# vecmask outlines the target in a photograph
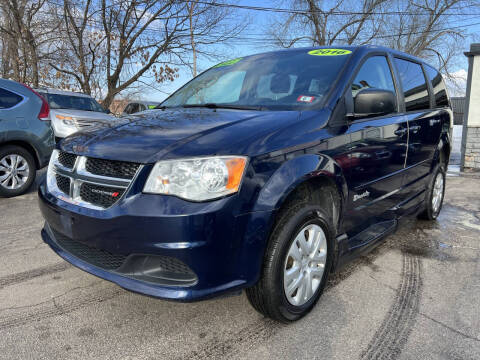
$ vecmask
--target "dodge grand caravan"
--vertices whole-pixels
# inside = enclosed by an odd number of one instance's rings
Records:
[[[42,236],[56,253],[77,267],[132,291],[164,299],[193,301],[243,289],[254,308],[265,315],[283,322],[296,320],[311,310],[323,291],[328,275],[356,256],[367,251],[396,229],[401,218],[413,214],[431,220],[436,219],[442,206],[445,184],[445,170],[449,162],[451,112],[448,96],[440,73],[419,59],[387,48],[363,46],[357,47],[293,49],[260,54],[223,62],[206,71],[178,90],[156,109],[111,128],[79,133],[63,140],[51,156],[46,182],[39,189],[40,206],[46,221]]]

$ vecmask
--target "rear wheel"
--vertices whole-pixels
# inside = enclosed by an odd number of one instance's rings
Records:
[[[441,210],[443,204],[445,189],[445,171],[442,166],[438,165],[435,169],[426,194],[425,201],[425,210],[419,214],[419,218],[427,220],[435,220],[438,216]]]
[[[299,319],[310,311],[317,302],[323,291],[332,265],[333,245],[333,230],[332,217],[327,215],[322,208],[311,201],[304,202],[300,199],[294,199],[280,214],[269,241],[265,256],[261,277],[257,284],[246,291],[249,301],[256,310],[266,316],[282,322],[289,322]]]
[[[0,149],[0,196],[7,197],[17,196],[24,193],[31,185],[35,179],[36,171],[35,161],[30,153],[24,148],[17,146],[6,146]]]

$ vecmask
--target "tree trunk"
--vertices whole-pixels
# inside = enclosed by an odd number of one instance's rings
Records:
[[[193,62],[193,76],[195,77],[197,74],[197,61],[196,48],[194,36],[193,15],[194,6],[196,5],[197,0],[193,1],[189,4],[189,16],[190,34]]]

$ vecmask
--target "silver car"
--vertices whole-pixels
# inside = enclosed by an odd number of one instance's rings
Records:
[[[90,96],[81,93],[64,91],[47,88],[42,88],[35,90],[39,93],[46,99],[50,106],[50,118],[56,138],[63,138],[78,131],[98,126],[108,125],[116,119],[109,111],[104,109],[95,99]]]

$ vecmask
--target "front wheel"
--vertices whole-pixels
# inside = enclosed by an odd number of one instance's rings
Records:
[[[445,172],[442,166],[438,165],[434,170],[432,178],[428,187],[425,199],[425,210],[419,214],[419,218],[426,220],[435,220],[438,216],[441,210],[443,204],[445,189],[445,181],[446,179]]]
[[[9,197],[20,195],[27,191],[35,179],[36,171],[35,161],[30,153],[22,147],[16,146],[6,146],[0,149],[0,196]]]
[[[289,322],[299,319],[310,311],[317,302],[323,291],[332,265],[333,245],[333,226],[329,217],[316,205],[303,203],[290,206],[282,212],[274,228],[267,248],[261,277],[257,284],[246,291],[249,301],[256,310],[266,316],[282,322]]]

